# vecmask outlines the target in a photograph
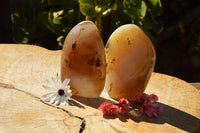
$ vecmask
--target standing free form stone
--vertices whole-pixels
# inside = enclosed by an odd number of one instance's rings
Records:
[[[107,42],[106,47],[106,60],[107,64],[106,73],[106,88],[108,89],[108,93],[110,97],[115,99],[126,98],[130,100],[135,101],[135,96],[144,92],[145,89],[152,73],[154,68],[156,56],[154,47],[151,41],[139,27],[133,24],[127,24],[120,27],[113,32]]]
[[[105,54],[103,42],[99,32],[96,26],[93,22],[89,21],[85,21],[81,22],[71,29],[66,38],[63,46],[61,60],[61,75],[62,81],[67,78],[70,78],[70,85],[72,92],[73,95],[90,98],[98,98],[102,91],[104,87],[105,81],[106,66],[105,58]]]

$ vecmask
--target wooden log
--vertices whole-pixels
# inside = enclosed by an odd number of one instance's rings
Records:
[[[41,86],[46,84],[46,80],[60,75],[60,65],[61,51],[51,51],[38,46],[6,44],[1,44],[0,47],[0,127],[0,132],[13,132],[34,133],[39,132],[52,133],[57,132],[62,133],[66,132],[75,133],[79,132],[90,133],[116,132],[131,133],[145,133],[160,132],[165,133],[194,132],[200,132],[200,96],[197,90],[192,86],[186,82],[175,77],[157,73],[153,73],[149,83],[145,92],[149,94],[155,93],[159,98],[158,104],[163,107],[163,112],[156,118],[149,118],[137,112],[137,110],[133,108],[127,115],[118,115],[115,117],[108,117],[104,118],[101,112],[97,109],[102,103],[107,102],[118,103],[109,97],[106,92],[106,87],[99,98],[93,99],[84,98],[73,96],[73,100],[71,100],[69,106],[58,106],[47,103],[42,100],[42,95],[48,92]]]

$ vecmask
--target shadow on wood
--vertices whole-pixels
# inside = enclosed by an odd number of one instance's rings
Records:
[[[128,119],[134,120],[133,121],[138,123],[143,121],[146,122],[158,124],[163,124],[167,123],[173,126],[183,130],[187,132],[195,132],[190,129],[194,129],[190,127],[195,127],[199,125],[200,125],[200,119],[189,114],[185,112],[175,108],[162,103],[160,103],[158,102],[159,105],[163,107],[163,111],[158,117],[154,117],[150,118],[144,115],[142,115],[134,108],[137,108],[138,104],[137,106],[136,104],[132,106],[133,108],[134,109],[130,110],[129,114],[125,115],[120,115],[116,116],[122,121],[126,123]],[[109,117],[108,118],[109,120]]]
[[[140,106],[136,103],[132,103],[130,112],[126,114],[118,114],[115,116],[104,115],[102,116],[106,119],[114,119],[118,118],[120,121],[124,122],[128,122],[129,119],[133,120],[135,122],[139,123],[143,121],[145,122],[157,124],[163,124],[167,123],[171,125],[187,132],[193,132],[191,127],[200,125],[200,119],[189,114],[185,112],[175,108],[162,103],[157,102],[157,104],[158,104],[163,107],[163,111],[158,117],[154,117],[150,118],[144,115],[137,111],[137,108]],[[83,104],[97,109],[101,104],[105,102],[109,102],[113,104],[116,104],[117,102],[112,101],[108,99],[106,99],[102,97],[94,99],[85,98],[76,96],[73,96],[73,98]],[[80,105],[77,101],[78,107],[80,107]]]
[[[96,98],[86,98],[77,96],[73,96],[73,98],[83,104],[97,109],[102,103],[108,102],[114,104],[118,103],[113,101],[112,101],[108,99],[102,97]],[[77,101],[75,105],[78,104],[79,104]]]

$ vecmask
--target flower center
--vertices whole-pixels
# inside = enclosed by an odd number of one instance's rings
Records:
[[[64,95],[64,90],[63,89],[59,89],[58,92],[59,95],[62,96]]]

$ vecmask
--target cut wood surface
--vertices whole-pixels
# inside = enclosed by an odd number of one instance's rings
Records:
[[[51,51],[41,47],[28,45],[0,44],[0,132],[5,133],[53,133],[57,132],[62,133],[76,133],[80,132],[89,133],[119,133],[117,132],[126,133],[169,133],[192,132],[200,132],[200,96],[197,90],[192,86],[186,82],[175,77],[157,73],[153,73],[149,83],[145,92],[149,94],[155,93],[159,98],[158,104],[163,107],[163,111],[158,118],[149,118],[140,114],[133,108],[127,115],[118,115],[115,117],[108,117],[104,118],[101,112],[97,109],[101,103],[107,102],[118,103],[109,97],[106,92],[106,87],[99,98],[95,99],[90,99],[73,96],[73,100],[71,100],[69,106],[58,106],[47,103],[43,101],[42,97],[47,91],[41,86],[46,84],[46,80],[60,75],[60,67],[61,51]]]

